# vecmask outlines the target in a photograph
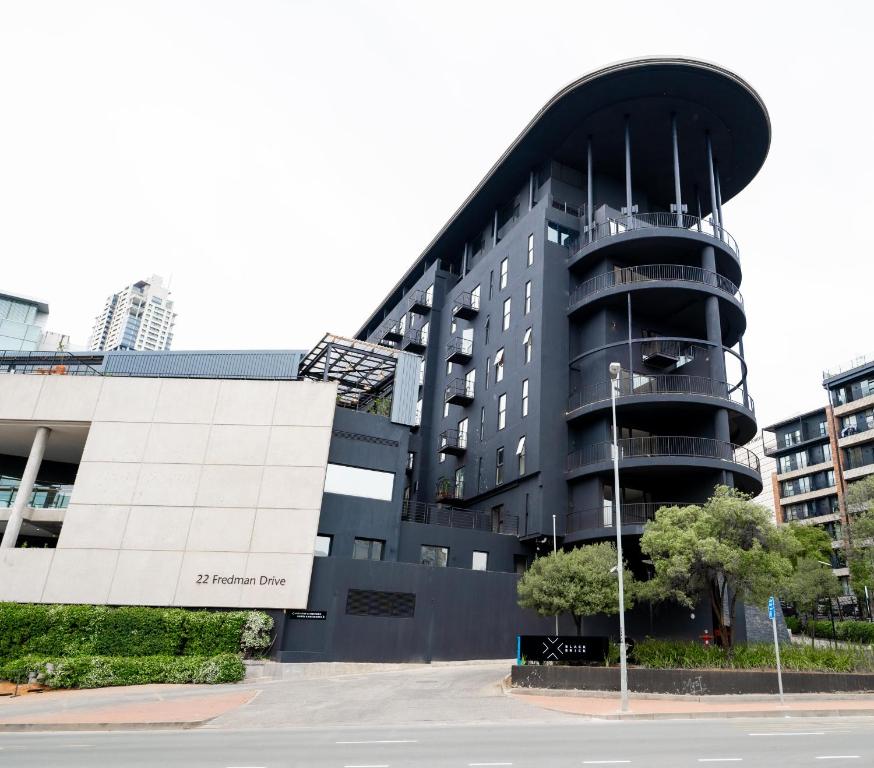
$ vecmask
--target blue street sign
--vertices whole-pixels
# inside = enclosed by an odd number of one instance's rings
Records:
[[[768,612],[770,620],[774,620],[776,615],[775,606],[775,598],[771,595],[768,602]]]

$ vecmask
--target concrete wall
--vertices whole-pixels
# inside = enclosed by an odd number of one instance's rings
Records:
[[[24,423],[54,427],[75,421],[89,426],[71,500],[56,549],[7,549],[0,552],[0,600],[44,602],[283,608],[306,607],[335,406],[336,384],[312,382],[14,376],[0,376],[0,453],[5,430]]]

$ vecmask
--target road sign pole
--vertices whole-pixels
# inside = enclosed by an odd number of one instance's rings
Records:
[[[770,596],[768,606],[769,614],[772,624],[777,670],[779,695],[781,706],[784,706],[784,699],[780,653],[777,630],[776,619],[776,605],[775,596]]]

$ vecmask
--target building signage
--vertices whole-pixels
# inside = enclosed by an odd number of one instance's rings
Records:
[[[603,663],[608,654],[609,648],[609,641],[607,637],[597,636],[548,636],[520,635],[518,639],[518,653],[520,660],[527,662],[592,662]]]
[[[327,616],[327,611],[301,610],[289,610],[285,612],[288,618],[300,620],[326,620]]]
[[[277,586],[284,587],[287,582],[286,578],[273,575],[247,576],[240,576],[233,574],[217,574],[201,573],[196,575],[196,584],[232,585],[237,584],[247,586]]]

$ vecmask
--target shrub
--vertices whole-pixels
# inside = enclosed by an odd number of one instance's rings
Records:
[[[88,688],[155,683],[214,683],[237,682],[245,676],[245,667],[237,654],[220,654],[213,656],[176,656],[160,655],[136,657],[101,656],[79,656],[61,657],[27,656],[0,664],[0,679],[25,681],[34,675],[38,682],[53,688]]]
[[[870,645],[874,643],[874,623],[862,621],[845,620],[835,622],[835,638],[839,640]],[[786,625],[795,634],[810,634],[811,624],[815,630],[816,637],[828,639],[832,637],[832,624],[830,620],[824,620],[808,621],[805,630],[799,617],[786,617]]]

